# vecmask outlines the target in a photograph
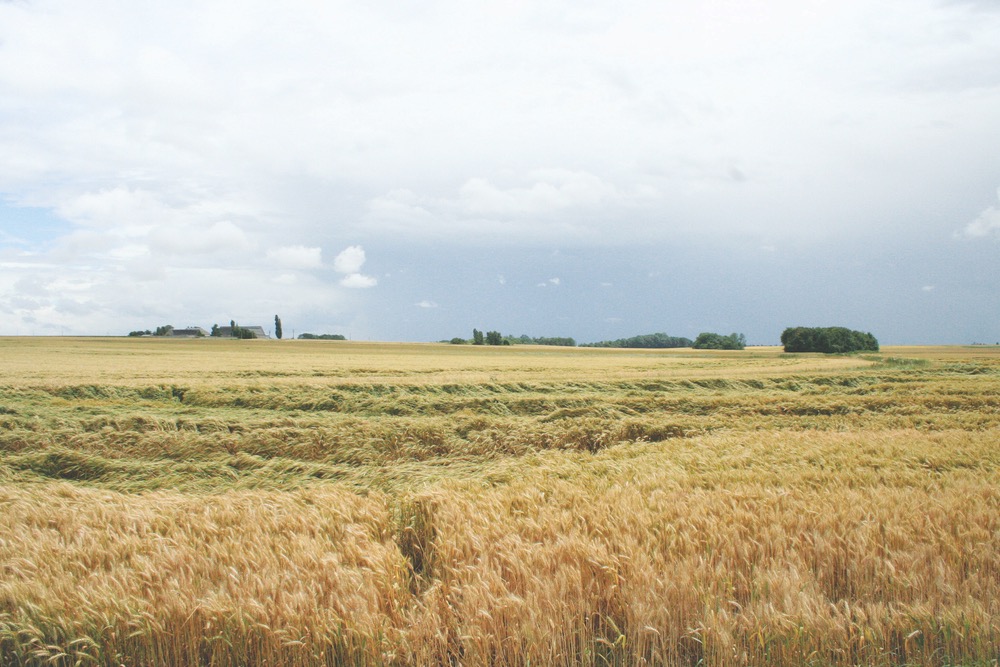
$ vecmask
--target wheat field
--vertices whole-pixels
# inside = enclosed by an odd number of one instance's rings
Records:
[[[993,347],[888,348],[868,356],[785,355],[777,347],[718,352],[275,341],[0,338],[0,665],[998,665],[1000,647],[1000,349]]]

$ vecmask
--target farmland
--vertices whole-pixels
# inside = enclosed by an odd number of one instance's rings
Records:
[[[776,347],[733,352],[465,346],[298,341],[0,338],[0,664],[413,665],[993,665],[1000,656],[1000,351],[994,347],[887,348],[861,356],[785,355]]]

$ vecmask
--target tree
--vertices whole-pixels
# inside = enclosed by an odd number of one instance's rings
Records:
[[[173,325],[164,325],[156,328],[154,335],[157,336],[170,336],[173,330]]]
[[[500,332],[496,331],[491,331],[486,333],[485,341],[487,345],[491,345],[495,346],[502,345],[504,342],[503,338]]]
[[[516,345],[521,344],[527,345],[531,344],[538,345],[575,347],[576,343],[575,339],[568,337],[532,337],[525,334],[518,336],[509,335],[504,337],[504,344]]]
[[[483,333],[477,329],[473,329],[473,345],[484,345],[484,337]]]
[[[623,339],[584,344],[580,347],[625,348],[670,348],[691,347],[693,342],[689,339],[684,337],[677,337],[669,336],[664,333],[654,333]]]
[[[804,352],[815,352],[831,354],[842,354],[859,351],[879,351],[879,344],[876,338],[870,333],[855,331],[842,327],[789,327],[784,330],[781,336],[781,340],[785,352],[793,353]]]
[[[341,341],[346,340],[346,336],[339,334],[324,334],[302,333],[297,337],[302,340],[337,340]]]
[[[212,326],[210,335],[213,337],[218,337],[221,335],[220,328],[218,324],[213,324]]]
[[[733,333],[727,336],[715,333],[707,332],[702,332],[697,338],[691,346],[696,349],[741,350],[745,348],[745,336],[742,334]]]
[[[282,326],[281,321],[278,315],[274,315],[275,329],[275,336],[278,340],[282,339]]]

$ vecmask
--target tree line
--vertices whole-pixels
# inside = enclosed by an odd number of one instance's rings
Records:
[[[734,333],[727,335],[723,335],[710,332],[702,332],[696,339],[691,346],[696,349],[742,350],[746,348],[746,339],[744,334],[740,333]]]
[[[690,338],[670,336],[664,333],[653,333],[626,338],[584,344],[580,347],[611,348],[626,348],[657,349],[690,347],[694,344]]]
[[[785,352],[811,352],[839,354],[860,351],[879,351],[879,344],[876,338],[870,333],[851,330],[843,327],[791,327],[785,329],[781,336],[781,340]]]
[[[527,335],[514,336],[510,335],[505,336],[498,331],[490,331],[484,332],[474,328],[471,339],[456,337],[444,342],[459,345],[463,344],[500,346],[504,345],[527,344],[574,347],[578,344],[573,338],[565,337],[531,337]]]
[[[785,352],[812,352],[840,354],[862,351],[879,351],[879,343],[871,333],[856,331],[841,327],[790,327],[782,333],[781,340]],[[727,335],[711,332],[701,332],[695,340],[684,337],[672,336],[665,333],[654,333],[619,339],[580,344],[580,347],[605,348],[636,348],[643,349],[690,348],[708,350],[743,350],[746,346],[745,334],[735,332]],[[573,338],[515,336],[504,336],[498,331],[482,331],[473,328],[472,339],[454,338],[447,342],[454,344],[492,345],[533,344],[539,345],[578,346]]]

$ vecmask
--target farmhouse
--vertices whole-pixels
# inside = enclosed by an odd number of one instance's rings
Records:
[[[198,337],[207,337],[210,333],[203,328],[198,326],[193,326],[188,328],[178,329],[172,329],[170,333],[171,337],[195,338]]]
[[[252,332],[257,338],[264,339],[269,339],[270,337],[261,326],[245,326],[239,325],[239,329]],[[220,326],[218,329],[218,337],[233,337],[232,327],[228,326]]]

